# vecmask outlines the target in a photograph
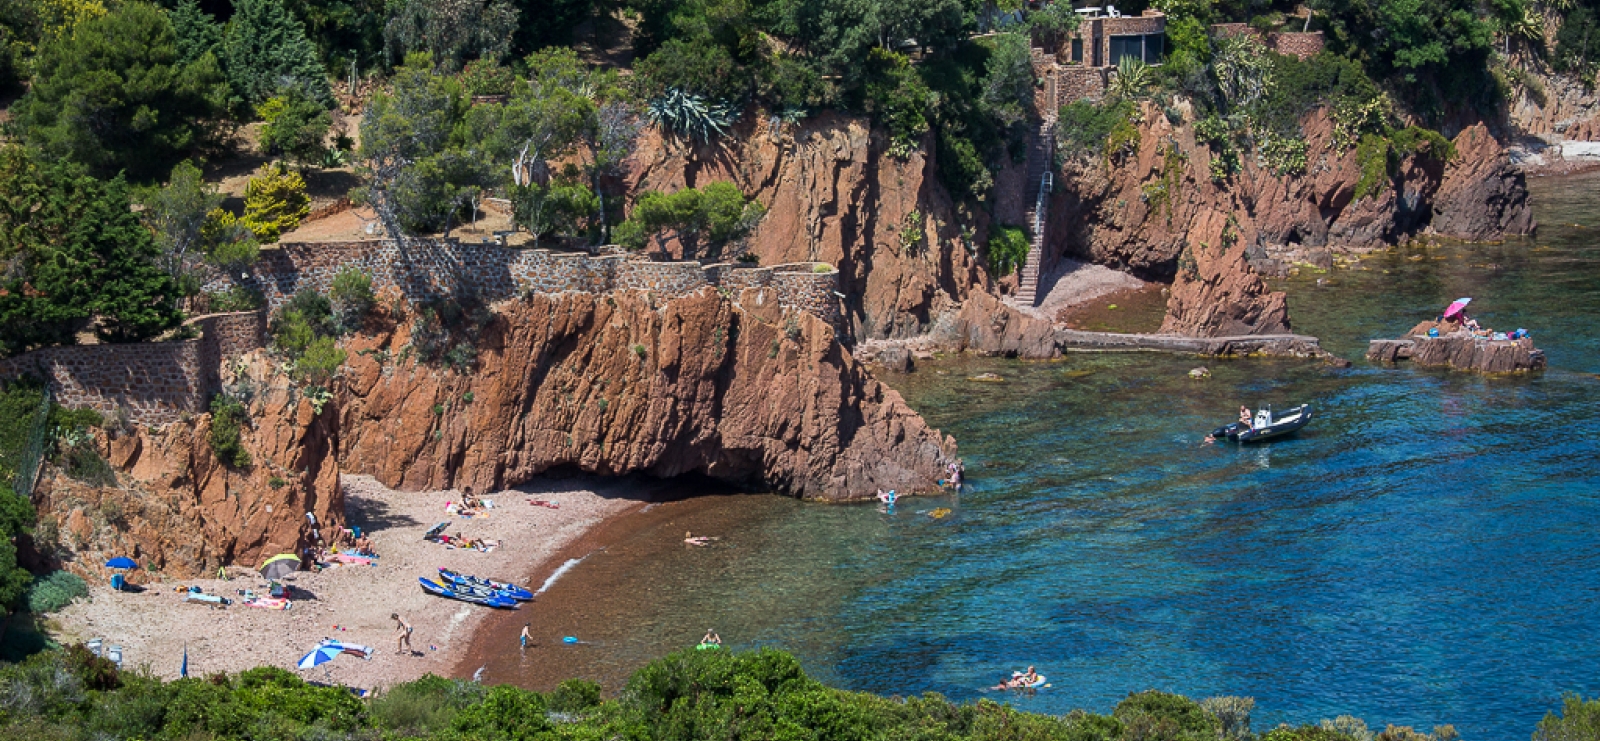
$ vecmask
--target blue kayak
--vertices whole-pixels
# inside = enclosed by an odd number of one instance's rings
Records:
[[[529,601],[534,598],[534,594],[528,590],[511,583],[492,580],[470,575],[461,574],[440,566],[438,570],[441,577],[446,583],[471,590],[485,590],[520,601]]]
[[[419,577],[419,582],[423,590],[433,595],[496,608],[509,609],[516,609],[518,602],[512,598],[485,591],[470,590],[453,585],[442,584],[425,577]]]

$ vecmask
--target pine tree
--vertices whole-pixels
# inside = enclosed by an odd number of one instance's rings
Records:
[[[169,14],[176,40],[176,48],[180,62],[187,63],[197,60],[206,53],[219,54],[223,36],[223,27],[210,15],[201,10],[196,0],[182,0]]]
[[[32,157],[20,145],[0,148],[0,258],[10,267],[0,282],[0,357],[40,346],[75,343],[75,333],[97,319],[99,336],[106,341],[134,341],[152,337],[178,324],[182,317],[176,306],[178,285],[158,263],[160,252],[149,231],[131,210],[128,189],[120,177],[105,182],[84,174],[81,167],[68,161]]]
[[[297,88],[326,107],[333,104],[332,90],[316,49],[307,37],[301,23],[291,15],[280,0],[239,0],[223,41],[223,55],[228,77],[236,95],[251,105],[258,104],[287,88]]]
[[[77,23],[71,35],[49,38],[34,59],[31,91],[12,107],[13,122],[25,140],[55,156],[72,158],[105,177],[124,171],[139,182],[164,176],[175,162],[202,142],[225,100],[227,89],[215,59],[204,54],[190,63],[180,61],[174,31],[165,12],[144,2],[122,4],[109,14]]]

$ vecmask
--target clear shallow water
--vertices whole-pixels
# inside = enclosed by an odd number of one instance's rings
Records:
[[[1198,697],[1233,693],[1257,698],[1256,728],[1352,713],[1374,724],[1455,724],[1467,739],[1522,739],[1564,691],[1600,692],[1600,377],[1600,333],[1590,326],[1600,306],[1600,177],[1536,182],[1542,233],[1534,242],[1388,253],[1363,261],[1368,271],[1334,271],[1320,288],[1311,275],[1286,283],[1297,328],[1357,362],[1351,370],[1272,360],[1206,361],[1214,377],[1197,383],[1185,375],[1196,359],[1159,355],[1075,355],[1054,364],[954,358],[892,380],[917,410],[960,442],[973,486],[958,499],[906,501],[891,515],[871,506],[811,506],[775,497],[719,497],[663,506],[551,587],[544,619],[550,631],[585,631],[595,644],[539,657],[611,683],[643,661],[695,641],[708,624],[736,648],[773,645],[795,651],[811,673],[837,686],[888,694],[934,691],[969,700],[1010,670],[1034,663],[1054,687],[1008,700],[1031,711],[1062,712],[1079,707],[1105,712],[1129,692],[1155,687]],[[1479,319],[1498,328],[1528,327],[1553,370],[1521,379],[1374,367],[1358,359],[1368,338],[1398,334],[1460,295],[1475,296]],[[1238,405],[1316,403],[1320,417],[1296,438],[1259,448],[1199,445],[1206,430],[1231,418]],[[678,542],[685,528],[726,537],[715,549],[686,549]],[[972,384],[963,378],[986,370],[1004,375],[1005,384]],[[498,666],[500,680],[528,671],[526,658]],[[955,514],[936,521],[925,513],[949,505]]]

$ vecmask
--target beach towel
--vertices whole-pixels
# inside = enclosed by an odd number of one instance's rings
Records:
[[[373,558],[354,554],[340,553],[334,553],[329,556],[329,560],[337,562],[356,565],[373,565]]]
[[[559,504],[551,501],[534,499],[529,499],[528,504],[535,506],[540,506],[552,509],[559,509]]]
[[[290,600],[282,598],[262,597],[258,597],[241,602],[241,604],[248,607],[276,610],[287,610],[291,608],[292,604]]]

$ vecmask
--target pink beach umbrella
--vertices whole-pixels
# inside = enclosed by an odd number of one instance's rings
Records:
[[[1450,304],[1442,316],[1446,319],[1449,319],[1462,311],[1472,300],[1471,298],[1460,298]]]

